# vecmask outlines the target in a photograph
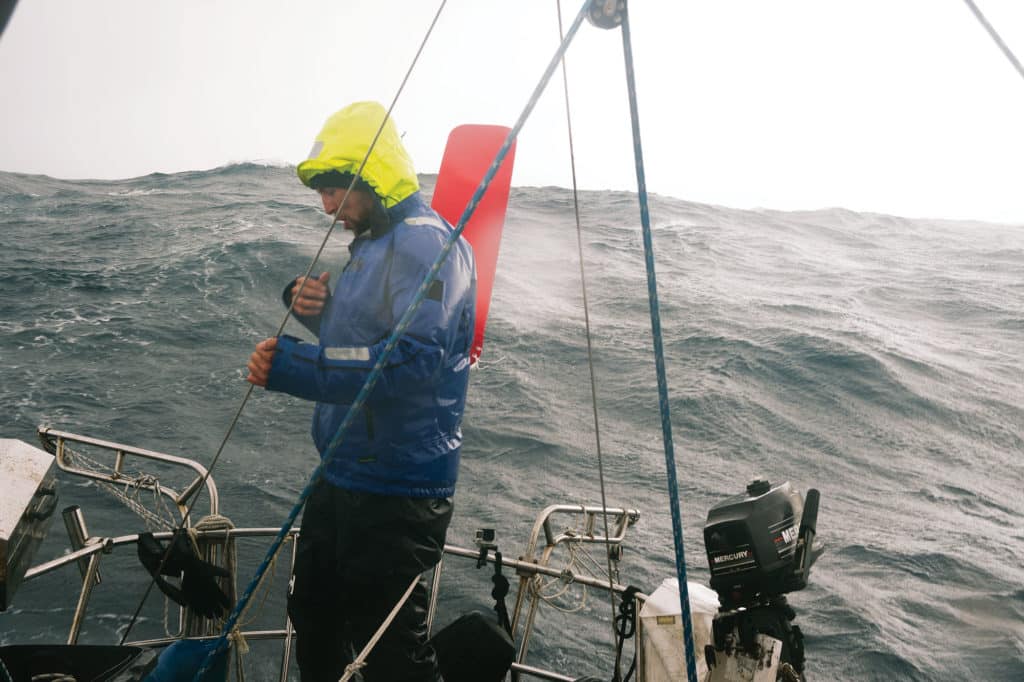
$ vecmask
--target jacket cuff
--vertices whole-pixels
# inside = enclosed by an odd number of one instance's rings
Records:
[[[316,336],[319,337],[321,324],[324,316],[324,312],[331,306],[332,295],[329,289],[324,302],[323,312],[313,316],[307,316],[301,315],[291,308],[292,301],[293,297],[291,293],[299,277],[297,277],[288,283],[282,292],[281,298],[285,308],[291,310],[291,315],[307,329]]]
[[[295,285],[297,281],[298,277],[296,277],[287,284],[282,292],[282,301],[285,307],[286,308],[290,308],[293,296],[291,292]]]
[[[298,397],[316,400],[316,371],[319,349],[316,345],[305,343],[296,337],[288,335],[277,336],[277,344],[266,386],[267,390],[287,393]]]

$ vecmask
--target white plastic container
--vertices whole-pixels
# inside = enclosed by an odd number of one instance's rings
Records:
[[[678,581],[675,577],[665,580],[646,602],[640,612],[642,639],[643,681],[648,682],[679,682],[687,677]],[[694,646],[698,679],[704,679],[708,673],[704,657],[704,647],[712,641],[712,622],[719,608],[718,595],[705,585],[688,581],[689,602],[693,627]]]

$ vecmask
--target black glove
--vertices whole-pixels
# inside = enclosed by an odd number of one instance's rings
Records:
[[[195,552],[185,530],[179,528],[174,534],[169,550],[150,533],[140,533],[136,551],[141,562],[153,578],[159,588],[167,597],[209,619],[226,612],[231,603],[215,579],[231,575],[227,570],[201,560]],[[164,579],[160,574],[175,577],[181,576],[181,588],[176,587]]]

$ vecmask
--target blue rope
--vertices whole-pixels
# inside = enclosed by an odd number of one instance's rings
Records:
[[[678,578],[688,682],[697,682],[692,626],[687,583],[683,536],[669,406],[661,330],[647,193],[640,135],[637,101],[628,17],[625,11],[621,25],[631,120],[646,269],[659,396],[659,404],[662,426],[670,507],[672,516],[676,569]]]
[[[380,376],[387,360],[411,321],[455,242],[459,238],[497,172],[572,40],[586,16],[591,1],[587,0],[583,6],[549,64],[526,106],[508,135],[460,218],[415,294],[412,301],[400,319],[379,357],[327,448],[327,454],[315,468],[298,499],[272,543],[259,567],[226,621],[216,645],[208,653],[193,681],[200,682],[214,658],[226,645],[227,638],[258,585],[324,470],[343,440],[343,435],[368,398]]]

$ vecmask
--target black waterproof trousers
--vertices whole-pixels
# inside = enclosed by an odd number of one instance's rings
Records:
[[[303,682],[338,681],[348,664],[373,635],[415,577],[435,565],[441,558],[446,531],[452,515],[452,500],[382,496],[342,489],[321,480],[306,503],[299,537],[292,589],[287,608],[297,634],[296,655]],[[425,644],[427,636],[426,619],[429,595],[422,577],[410,598],[370,654],[361,672],[365,682],[437,682],[437,664],[433,650]]]

